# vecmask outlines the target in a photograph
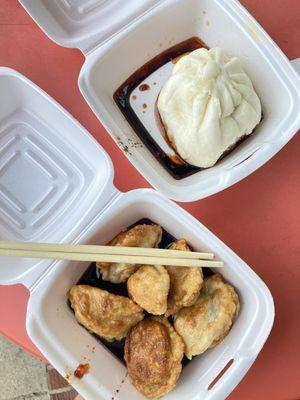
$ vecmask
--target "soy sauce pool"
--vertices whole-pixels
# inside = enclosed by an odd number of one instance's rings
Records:
[[[126,283],[115,284],[108,281],[102,280],[101,274],[99,268],[97,268],[95,263],[92,263],[84,273],[77,283],[77,285],[87,285],[99,288],[107,291],[113,294],[128,297],[127,287]],[[96,338],[110,350],[115,356],[119,358],[122,363],[125,364],[124,357],[124,351],[125,339],[118,341],[109,342],[93,334]],[[162,227],[162,239],[159,248],[166,248],[177,239],[164,229]],[[137,225],[143,224],[152,225],[156,223],[148,219],[141,219],[134,224],[127,229],[129,229]],[[213,274],[213,272],[207,268],[204,268],[203,271],[204,276],[208,276]],[[184,356],[182,363],[183,367],[191,361]],[[168,320],[173,323],[171,316]],[[145,311],[145,316],[149,315]]]
[[[144,88],[143,81],[154,72],[170,61],[175,62],[183,55],[206,46],[198,37],[192,37],[172,47],[161,53],[144,65],[129,77],[116,91],[113,96],[114,100],[128,122],[144,144],[159,162],[170,174],[173,178],[178,180],[189,176],[201,170],[201,168],[190,165],[185,162],[177,163],[172,160],[167,153],[165,153],[157,143],[136,114],[130,104],[130,97],[135,88],[139,86]]]

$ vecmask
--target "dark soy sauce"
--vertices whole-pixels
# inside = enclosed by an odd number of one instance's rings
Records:
[[[113,96],[114,99],[119,108],[135,132],[144,144],[160,163],[171,175],[175,179],[179,180],[191,175],[201,170],[201,168],[190,165],[183,161],[180,163],[176,162],[166,154],[156,142],[135,113],[130,104],[130,96],[133,90],[137,87],[152,73],[170,61],[178,60],[179,57],[185,54],[206,46],[198,37],[193,37],[166,50],[151,60],[139,69],[124,82],[116,91]]]
[[[107,291],[116,295],[124,296],[128,296],[126,283],[116,284],[106,281],[102,280],[101,274],[95,263],[92,263],[84,273],[77,283],[77,285],[87,285],[99,288]],[[124,351],[125,339],[118,341],[109,342],[94,335],[97,339],[107,347],[114,355],[118,357],[123,364],[125,364],[124,357]],[[162,239],[159,248],[166,248],[172,243],[177,240],[169,233],[163,229]],[[128,229],[140,224],[144,224],[151,225],[155,223],[148,219],[141,219],[131,226]],[[203,268],[203,272],[205,276],[211,275],[214,273],[207,268]],[[183,367],[190,362],[184,355],[182,362]],[[168,320],[173,323],[171,316]],[[145,311],[145,317],[147,314]]]

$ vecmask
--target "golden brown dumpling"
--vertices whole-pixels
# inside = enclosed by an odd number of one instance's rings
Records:
[[[154,315],[161,315],[165,313],[167,308],[167,301],[170,285],[170,281],[169,274],[163,266],[159,266],[143,265],[133,274],[129,278],[127,282],[128,295],[147,312]]]
[[[166,313],[167,317],[174,314],[182,308],[193,305],[196,301],[199,295],[203,280],[202,268],[198,268],[166,266],[168,272],[170,277],[170,289],[168,297],[168,305]],[[184,238],[173,243],[170,247],[171,250],[191,251]]]
[[[129,298],[112,294],[104,290],[86,285],[74,285],[68,293],[68,298],[75,313],[76,318],[86,329],[109,341],[120,340],[125,337],[130,328],[131,328],[144,318],[143,310]]]
[[[181,361],[183,357],[184,347],[183,341],[165,317],[153,317],[145,319],[137,324],[129,333],[126,338],[125,347],[125,359],[131,381],[138,391],[146,397],[150,399],[156,399],[170,392],[175,386],[179,377],[182,367]]]
[[[174,317],[174,326],[176,330],[182,338],[185,344],[185,355],[190,359],[194,356],[202,353],[221,342],[228,333],[239,310],[239,301],[237,293],[231,285],[224,283],[220,275],[214,275],[204,279],[203,286],[198,299],[196,303],[192,306],[181,309]]]
[[[162,234],[162,228],[157,225],[137,225],[119,234],[106,245],[113,246],[136,247],[149,248],[154,248],[158,246],[161,240]],[[103,263],[99,262],[95,265],[100,268],[103,280],[109,281],[113,283],[118,283],[125,282],[136,270],[140,266],[135,264],[113,263]]]

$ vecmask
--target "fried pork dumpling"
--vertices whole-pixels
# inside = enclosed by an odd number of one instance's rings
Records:
[[[166,266],[168,272],[170,277],[170,289],[168,297],[168,303],[166,315],[167,317],[174,314],[182,308],[193,305],[198,298],[203,281],[202,269],[198,268]],[[170,247],[171,250],[191,251],[184,238],[173,243]]]
[[[149,248],[153,248],[158,247],[162,236],[162,228],[157,225],[137,225],[119,234],[106,245],[113,246],[136,247]],[[100,268],[103,280],[109,281],[113,283],[118,283],[125,282],[136,270],[140,266],[135,264],[113,263],[104,263],[98,262],[96,265]]]
[[[182,338],[185,344],[185,355],[190,359],[194,356],[203,353],[209,348],[213,347],[220,343],[228,333],[239,311],[239,301],[237,293],[231,285],[224,283],[220,275],[214,275],[204,279],[203,286],[201,290],[200,295],[196,303],[192,306],[181,309],[174,317],[174,326],[176,330]]]
[[[184,349],[183,341],[165,317],[151,317],[145,319],[137,324],[129,333],[126,338],[125,345],[125,358],[130,378],[136,389],[146,397],[150,399],[156,399],[170,392],[175,386],[179,377],[182,367],[181,361],[183,357]]]
[[[129,330],[140,321],[143,319],[144,315],[142,309],[130,299],[122,296],[115,295],[101,289],[86,285],[76,285],[71,288],[67,295],[75,314],[77,321],[90,331],[109,341],[120,340],[125,337]]]
[[[167,309],[167,301],[170,285],[170,281],[169,274],[163,266],[159,266],[143,265],[133,274],[129,278],[127,282],[128,295],[139,305],[150,314],[157,315],[161,315],[165,313]]]

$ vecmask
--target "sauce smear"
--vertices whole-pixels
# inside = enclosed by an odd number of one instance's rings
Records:
[[[145,91],[150,90],[150,86],[147,84],[142,84],[139,86],[139,90],[141,91]]]
[[[175,62],[182,56],[199,48],[207,46],[197,37],[192,37],[168,49],[155,57],[139,69],[124,82],[116,91],[113,97],[116,103],[128,122],[147,148],[171,175],[175,179],[179,180],[191,175],[202,169],[183,162],[178,162],[179,157],[175,160],[163,151],[145,127],[132,108],[130,104],[130,96],[134,89],[138,87],[140,91],[150,90],[150,86],[142,83],[145,79],[155,71],[170,61]]]
[[[75,371],[74,372],[74,376],[80,379],[84,377],[83,376],[89,372],[89,368],[90,368],[89,364],[79,364]]]

